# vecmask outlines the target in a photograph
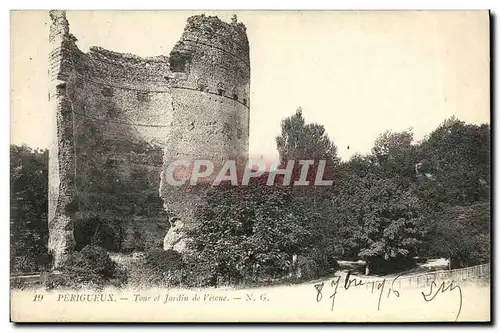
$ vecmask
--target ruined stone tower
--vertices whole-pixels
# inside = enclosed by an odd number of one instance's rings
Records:
[[[209,159],[217,165],[229,159],[245,160],[248,154],[250,85],[249,46],[244,25],[233,19],[232,23],[225,23],[215,17],[201,15],[190,17],[180,39],[168,57],[162,56],[147,58],[113,52],[93,46],[88,53],[81,52],[76,45],[76,38],[70,34],[68,22],[64,11],[51,11],[49,71],[50,82],[49,99],[53,109],[54,129],[53,141],[50,148],[49,207],[49,248],[54,257],[55,268],[61,264],[69,252],[86,241],[88,232],[105,232],[116,250],[131,250],[163,245],[165,249],[183,250],[185,246],[184,230],[195,223],[194,211],[200,199],[200,192],[188,186],[171,188],[162,177],[165,169],[172,161],[179,159]]]

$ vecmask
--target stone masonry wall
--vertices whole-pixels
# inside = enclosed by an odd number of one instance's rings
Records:
[[[63,263],[67,257],[74,249],[75,241],[73,236],[75,212],[74,206],[75,196],[75,184],[74,171],[75,165],[72,127],[73,117],[71,106],[71,101],[66,95],[66,82],[71,71],[71,64],[67,58],[73,43],[73,38],[69,33],[69,26],[65,16],[59,12],[51,12],[50,16],[53,23],[50,30],[49,39],[51,50],[49,57],[49,78],[50,82],[48,95],[50,104],[54,113],[52,115],[53,123],[52,142],[49,148],[49,202],[48,217],[49,239],[48,248],[54,259],[54,264],[56,268]]]
[[[90,239],[82,235],[88,232],[89,220],[93,221],[92,227],[114,226],[118,250],[131,250],[160,245],[165,237],[164,249],[174,248],[178,240],[167,240],[182,233],[183,225],[191,225],[195,222],[193,212],[203,192],[192,188],[168,186],[160,176],[170,162],[180,158],[191,160],[199,158],[212,160],[219,164],[230,158],[246,159],[248,152],[249,98],[250,73],[248,43],[244,27],[240,22],[224,23],[215,17],[197,16],[189,18],[184,32],[169,57],[163,56],[144,58],[129,54],[117,53],[93,46],[88,53],[81,52],[76,45],[76,38],[69,33],[69,25],[63,11],[51,11],[52,22],[49,40],[52,46],[49,75],[50,83],[49,99],[53,107],[56,132],[50,150],[49,208],[50,248],[57,266],[74,247]]]
[[[165,149],[165,166],[175,159],[184,159],[191,161],[198,159],[212,160],[216,170],[228,159],[234,159],[243,164],[248,155],[250,67],[248,42],[244,26],[240,23],[225,24],[215,17],[201,15],[189,18],[183,35],[170,54],[171,69],[179,73],[185,74],[186,79],[177,81],[172,87],[173,111],[174,125],[172,129],[171,138]],[[203,196],[205,186],[194,186],[171,187],[163,178],[161,193],[170,214],[174,216],[172,226],[164,242],[164,249],[184,250],[189,242],[185,240],[184,232],[196,222],[194,213]]]

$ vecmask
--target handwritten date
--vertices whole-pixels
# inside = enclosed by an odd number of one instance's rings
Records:
[[[330,310],[334,311],[333,310],[335,305],[335,300],[339,290],[339,286],[342,284],[342,288],[346,290],[364,285],[371,285],[371,293],[377,293],[378,299],[377,310],[380,310],[382,299],[385,293],[388,299],[392,293],[394,296],[399,297],[401,293],[394,287],[396,281],[401,275],[394,278],[389,287],[387,280],[383,279],[379,281],[370,281],[368,282],[352,277],[351,272],[348,272],[345,278],[343,283],[341,282],[342,276],[337,276],[333,278],[330,282],[330,288],[332,288],[332,292],[329,296],[331,300],[331,306]],[[323,299],[323,289],[326,283],[322,282],[314,285],[317,292],[316,297],[316,301],[319,302]]]
[[[353,277],[349,271],[345,276],[344,281],[342,276],[337,276],[330,280],[326,285],[324,281],[314,285],[316,292],[316,302],[322,302],[325,293],[329,298],[331,302],[330,311],[334,310],[336,298],[340,290],[347,290],[364,285],[369,292],[378,296],[377,310],[380,310],[383,299],[387,299],[392,295],[398,299],[401,295],[401,289],[399,289],[400,283],[396,283],[403,274],[399,275],[391,280],[384,279],[373,281],[367,281]],[[460,287],[452,281],[448,283],[444,281],[438,285],[435,280],[429,284],[427,291],[420,292],[425,302],[431,302],[440,294],[456,291],[459,297],[458,310],[455,320],[457,322],[462,309],[462,291]]]

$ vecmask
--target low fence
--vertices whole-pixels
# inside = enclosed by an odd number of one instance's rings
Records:
[[[42,286],[46,283],[48,276],[48,272],[40,272],[36,273],[29,273],[22,275],[10,275],[10,283],[11,287],[15,288],[20,287],[37,287]]]
[[[409,276],[402,279],[408,284],[408,286],[413,288],[416,287],[429,286],[433,281],[436,283],[440,283],[443,281],[463,281],[470,280],[487,277],[488,279],[490,276],[490,264],[485,264],[464,268],[445,271],[439,271],[428,273],[421,275]]]
[[[490,279],[490,264],[484,264],[475,266],[458,269],[437,271],[412,275],[405,275],[383,278],[385,277],[361,277],[356,274],[356,280],[362,280],[366,287],[373,287],[371,283],[379,283],[385,280],[400,288],[416,288],[429,286],[434,282],[439,285],[442,281],[464,281],[478,279]],[[10,278],[11,284],[20,284],[34,286],[42,286],[47,280],[48,276],[48,272],[43,272],[39,273],[33,273],[22,275],[12,275]]]
[[[413,275],[403,275],[389,278],[385,278],[389,282],[394,283],[394,286],[398,286],[400,288],[416,288],[430,286],[434,282],[438,285],[445,280],[449,282],[453,281],[457,282],[478,279],[490,279],[490,264],[483,264],[475,266],[458,269],[437,271],[417,274]],[[383,277],[373,278],[359,278],[356,276],[357,279],[362,279],[367,285],[367,287],[371,287],[372,282],[376,283],[384,281]]]

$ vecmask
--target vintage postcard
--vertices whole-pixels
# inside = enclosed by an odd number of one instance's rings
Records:
[[[490,12],[483,11],[12,11],[11,15],[10,272],[11,322],[490,322],[491,189],[490,66]]]

